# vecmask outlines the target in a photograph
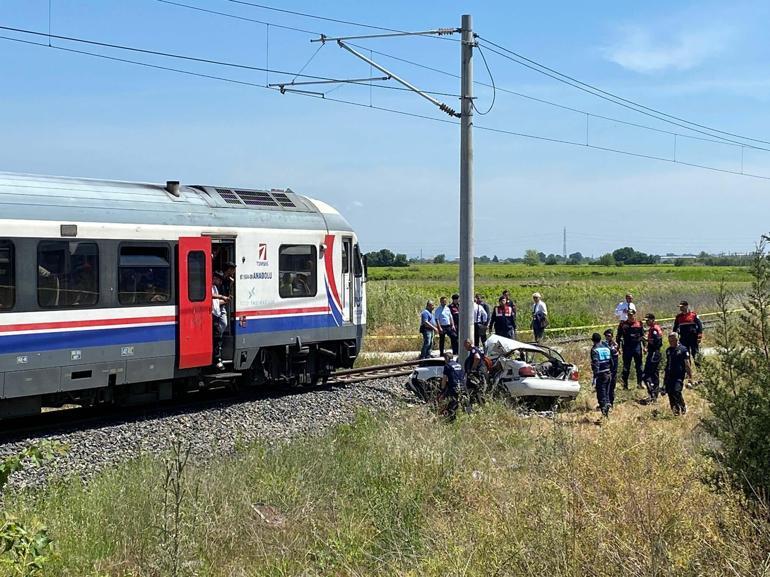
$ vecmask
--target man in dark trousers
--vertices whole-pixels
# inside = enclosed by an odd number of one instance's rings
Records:
[[[444,354],[445,363],[442,378],[442,389],[440,395],[440,399],[446,401],[446,406],[445,413],[448,420],[455,420],[457,409],[459,405],[458,398],[465,378],[462,367],[455,361],[453,355],[448,352]]]
[[[611,354],[611,377],[609,389],[609,398],[611,406],[614,406],[615,394],[615,390],[617,379],[617,375],[619,363],[619,348],[613,337],[613,332],[610,328],[604,331],[605,338],[604,343],[610,350]]]
[[[479,403],[482,401],[482,394],[483,378],[481,372],[484,354],[480,349],[474,346],[471,339],[464,340],[464,347],[467,352],[466,358],[464,362],[464,369],[466,381],[466,388],[471,399],[471,401]]]
[[[511,339],[515,339],[516,320],[514,311],[504,295],[499,298],[498,305],[492,311],[489,323],[490,329],[494,329],[495,334]]]
[[[666,365],[664,375],[664,383],[672,411],[676,415],[684,415],[686,412],[686,405],[683,396],[684,382],[685,376],[692,379],[689,350],[685,346],[679,343],[679,337],[677,333],[673,332],[668,337],[670,347],[666,350]]]
[[[638,388],[642,388],[642,366],[644,335],[644,327],[641,322],[636,319],[636,312],[634,308],[629,308],[627,320],[620,322],[617,332],[617,341],[622,351],[623,363],[622,379],[623,385],[623,389],[628,389],[628,381],[632,362],[635,364],[637,383]]]
[[[452,301],[448,306],[453,320],[454,332],[450,334],[452,352],[456,356],[459,352],[459,344],[458,340],[460,321],[460,311],[459,294],[452,294]]]
[[[604,417],[608,416],[612,404],[609,397],[609,390],[611,379],[611,352],[605,343],[601,342],[601,335],[595,332],[592,336],[593,345],[590,354],[592,371],[595,383],[598,404]]]
[[[691,358],[695,363],[696,367],[700,366],[699,346],[702,338],[703,330],[703,325],[696,312],[689,309],[688,301],[684,300],[680,302],[680,313],[676,316],[673,327],[673,331],[679,334],[679,343],[687,348]]]
[[[655,315],[649,312],[645,317],[648,330],[646,338],[647,346],[647,353],[643,375],[643,380],[647,388],[650,402],[655,402],[660,392],[659,383],[659,367],[661,360],[661,351],[663,343],[663,333],[661,328],[655,321]]]

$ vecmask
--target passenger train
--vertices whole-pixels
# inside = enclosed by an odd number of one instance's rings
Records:
[[[159,185],[0,173],[0,418],[38,413],[42,407],[67,404],[131,403],[170,399],[178,392],[196,390],[229,379],[256,384],[275,382],[310,384],[325,380],[336,368],[352,366],[360,350],[366,324],[365,265],[355,232],[339,213],[326,203],[285,190],[257,190],[211,186],[188,186],[172,181]],[[212,272],[223,269],[228,262],[236,264],[233,298],[228,311],[230,321],[223,338],[224,372],[213,367]]]

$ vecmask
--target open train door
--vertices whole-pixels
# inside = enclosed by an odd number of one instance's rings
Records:
[[[211,365],[213,348],[212,315],[212,300],[211,239],[207,237],[180,237],[178,244],[177,322],[178,330],[178,368],[182,369],[207,366]]]

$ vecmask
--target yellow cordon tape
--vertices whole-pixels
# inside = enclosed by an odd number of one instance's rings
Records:
[[[608,325],[612,327],[612,323],[604,323],[604,324],[580,326],[574,327],[568,327],[552,328],[546,329],[549,333],[560,332],[566,332],[606,328]],[[421,338],[420,334],[400,335],[367,335],[366,339],[400,339]],[[720,312],[715,312],[711,313],[706,313],[697,315],[701,318],[720,315]],[[676,317],[669,317],[671,318],[656,319],[656,322],[667,322],[674,321]],[[530,329],[516,330],[517,335],[524,333],[528,334],[534,332]],[[733,314],[743,311],[745,309],[735,309],[726,312]]]

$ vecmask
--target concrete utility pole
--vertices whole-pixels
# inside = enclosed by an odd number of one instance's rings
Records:
[[[563,230],[563,256],[566,261],[567,258],[567,238],[566,225]]]
[[[472,15],[463,15],[461,29],[461,116],[460,167],[460,293],[460,324],[459,328],[460,356],[462,362],[468,354],[462,345],[465,339],[473,340],[474,268],[474,216],[472,123],[473,111],[473,67],[472,58],[475,41],[472,29]]]

